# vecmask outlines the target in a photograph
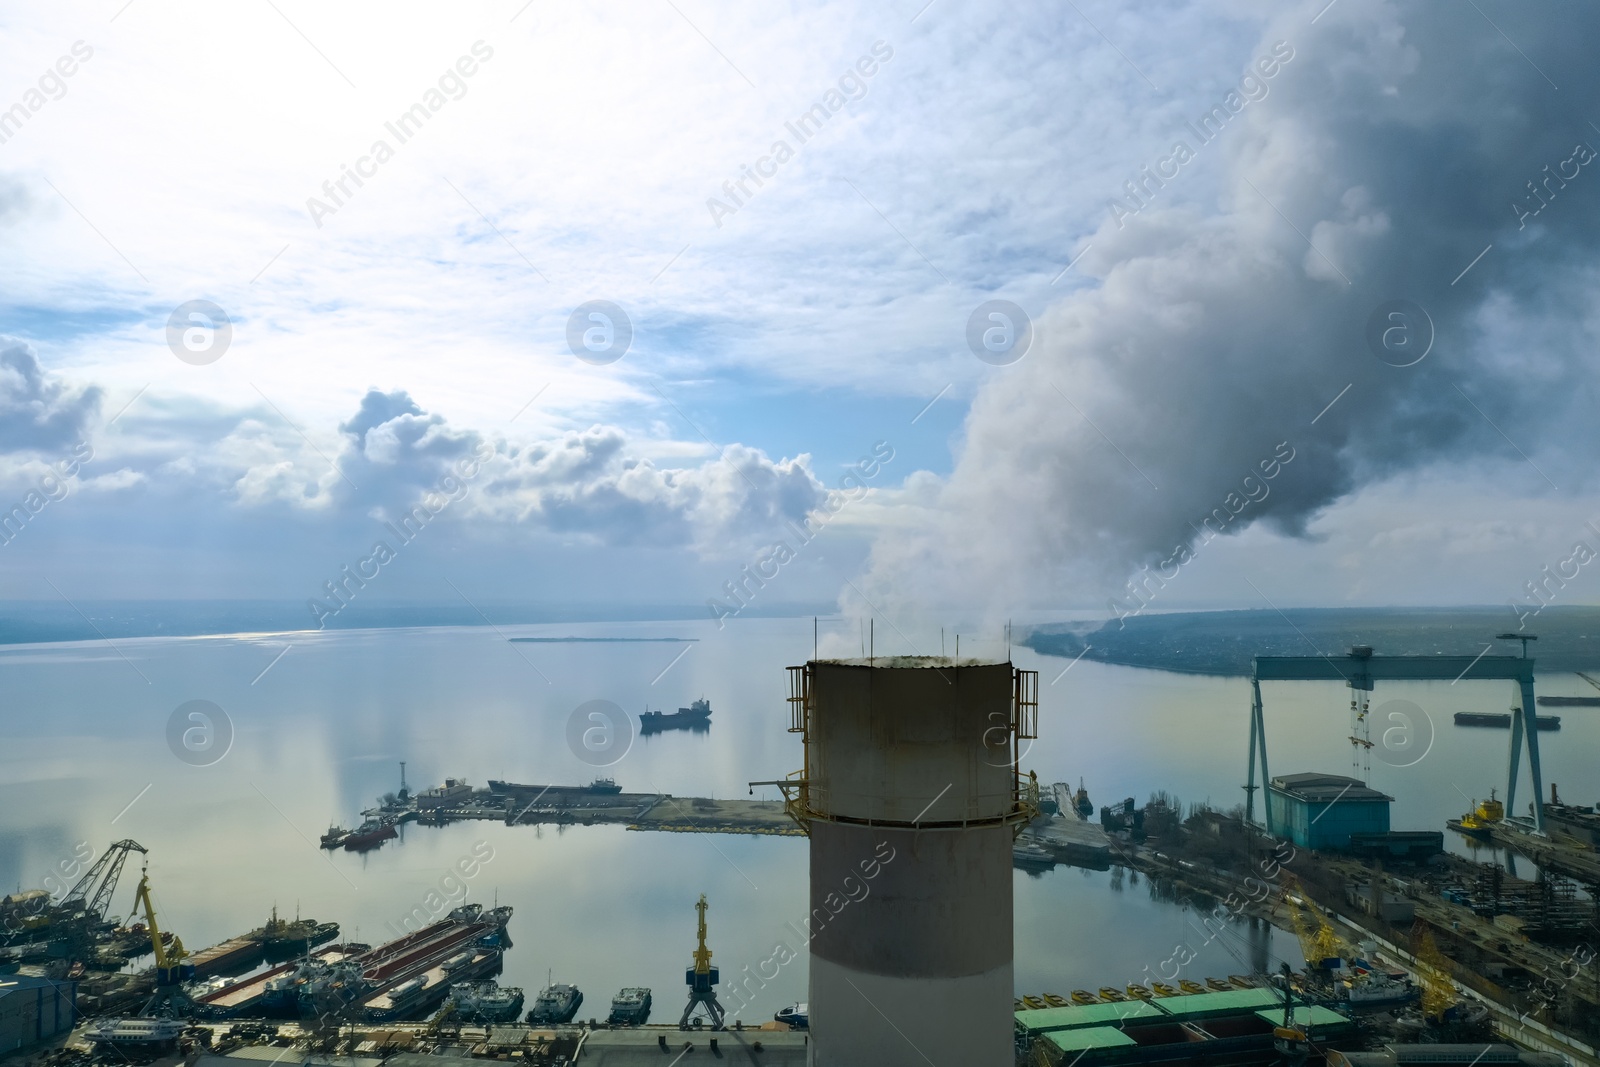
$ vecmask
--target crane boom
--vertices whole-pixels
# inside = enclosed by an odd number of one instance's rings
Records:
[[[128,855],[132,850],[147,855],[147,850],[136,841],[125,839],[112,843],[72,888],[62,902],[63,909],[80,910],[104,918]]]
[[[170,948],[164,945],[149,889],[147,870],[143,872],[136,892],[135,907],[143,906],[157,968],[157,985],[174,985],[179,981],[183,958],[187,955],[180,938],[174,934]]]

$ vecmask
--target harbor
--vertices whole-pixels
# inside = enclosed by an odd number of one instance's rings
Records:
[[[415,793],[393,760],[371,768],[360,797],[306,803],[258,778],[282,812],[263,802],[251,835],[265,846],[249,891],[257,921],[224,926],[196,905],[213,897],[162,837],[150,849],[150,873],[166,902],[159,937],[213,947],[185,952],[191,964],[243,965],[239,929],[257,933],[263,949],[241,973],[184,978],[195,1002],[176,1045],[208,1039],[236,1053],[253,1048],[387,1058],[442,1048],[461,1055],[567,1058],[579,1047],[675,1048],[721,1033],[778,1033],[805,1052],[806,972],[792,967],[756,997],[731,998],[729,980],[760,974],[784,915],[805,915],[804,829],[789,801],[753,796],[691,763],[707,736],[679,730],[615,766],[584,774],[534,774],[488,750],[440,749]],[[1260,1056],[1259,1014],[1283,1008],[1237,1004],[1216,1015],[1199,998],[1221,994],[1282,995],[1278,965],[1293,966],[1291,1021],[1308,1027],[1346,1018],[1351,1029],[1307,1034],[1321,1046],[1369,1047],[1453,1030],[1406,1031],[1421,1018],[1427,984],[1414,929],[1420,918],[1460,985],[1452,1005],[1478,999],[1511,1012],[1500,1032],[1528,1013],[1518,1032],[1554,1044],[1574,1009],[1592,1010],[1585,984],[1546,998],[1540,976],[1570,967],[1587,891],[1575,875],[1570,898],[1541,861],[1505,870],[1497,883],[1485,872],[1507,860],[1499,840],[1458,835],[1401,789],[1377,790],[1298,769],[1338,763],[1275,736],[1274,778],[1257,780],[1253,826],[1236,805],[1199,802],[1184,765],[1168,763],[1130,777],[1118,762],[1053,746],[1025,758],[1017,796],[1034,814],[1016,824],[1009,855],[1018,899],[1017,977],[1010,1003],[1021,1045],[1101,1041],[1086,1017],[1033,1015],[1060,1009],[1187,1001],[1181,1020],[1160,1005],[1143,1033],[1131,1017],[1120,1024],[1140,1048],[1162,1049],[1158,1035],[1237,1029],[1239,1055]],[[88,968],[77,986],[86,1029],[100,1019],[133,1018],[161,987],[147,932],[123,917],[115,926],[134,973],[110,975]],[[680,1037],[684,963],[691,959],[694,889],[713,886],[711,944],[718,948],[727,1030]],[[493,952],[471,943],[403,962],[405,939],[447,920],[466,891],[487,911],[514,905],[508,944]],[[1315,826],[1355,829],[1366,856],[1324,839],[1277,852],[1293,829],[1266,827],[1264,790],[1278,819],[1321,789],[1342,800]],[[341,985],[337,1020],[302,1014],[298,989],[367,953],[397,962],[374,986]],[[1546,837],[1500,828],[1580,854],[1591,813],[1545,798]],[[267,958],[263,930],[298,913],[310,915],[307,942],[337,919],[337,934],[279,961]],[[1319,914],[1338,935],[1343,969],[1308,967],[1302,935]],[[393,829],[371,848],[318,847],[330,813],[343,826]],[[1349,802],[1392,808],[1394,828],[1345,826]],[[52,968],[48,939],[42,945],[16,973]],[[1464,739],[1487,738],[1504,768],[1504,734],[1461,729]],[[1404,988],[1383,1011],[1351,1007],[1351,994],[1381,1003],[1393,993],[1389,980]],[[629,872],[567,889],[574,871]],[[1216,688],[1232,691],[1222,712],[1242,718],[1236,681]],[[556,1007],[552,1022],[527,1020],[541,1000]],[[1470,784],[1485,794],[1504,782],[1488,773]],[[783,725],[770,717],[741,727],[753,734]],[[676,894],[665,922],[651,901]],[[606,944],[638,946],[622,956],[593,951]],[[1173,957],[1172,941],[1187,942],[1194,961]],[[1480,1025],[1479,1013],[1461,1008],[1454,1022]],[[1480,846],[1493,863],[1468,858]],[[669,760],[692,760],[675,775]]]

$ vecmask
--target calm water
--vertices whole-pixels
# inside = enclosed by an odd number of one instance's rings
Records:
[[[0,649],[5,695],[0,773],[0,887],[35,886],[83,840],[98,854],[112,840],[130,836],[146,846],[161,919],[195,949],[259,924],[270,908],[341,922],[348,937],[375,942],[391,937],[402,916],[452,888],[451,867],[485,842],[494,855],[468,883],[471,899],[515,905],[505,981],[533,991],[550,971],[586,991],[583,1016],[603,1015],[621,985],[653,986],[658,1022],[680,1011],[681,977],[693,947],[695,898],[709,894],[712,950],[725,975],[768,958],[807,912],[805,839],[634,833],[619,827],[511,828],[492,822],[405,828],[403,838],[365,856],[319,851],[316,838],[333,821],[348,826],[379,793],[396,788],[402,758],[414,790],[451,777],[583,782],[596,775],[566,744],[567,717],[580,702],[603,697],[632,712],[709,697],[716,714],[711,732],[639,738],[611,773],[625,789],[745,797],[748,780],[778,778],[800,765],[798,739],[786,732],[786,666],[811,654],[811,620],[741,620],[720,633],[700,622],[506,627],[505,635],[700,637],[675,664],[684,644],[509,644],[494,629],[472,628],[138,640]],[[1097,804],[1162,790],[1227,808],[1241,801],[1249,693],[1246,682],[1136,670],[1049,659],[1016,649],[1018,665],[1041,669],[1042,736],[1023,763],[1046,781],[1083,779]],[[1245,930],[1203,944],[1190,911],[1153,898],[1147,882],[1118,873],[1059,868],[1043,876],[1016,875],[1018,992],[1096,988],[1157,966],[1184,940],[1199,953],[1187,974],[1235,974],[1264,957],[1299,959],[1291,937]],[[1401,697],[1420,705],[1438,728],[1426,757],[1406,768],[1373,761],[1372,784],[1394,795],[1396,829],[1438,829],[1505,777],[1505,734],[1450,726],[1455,710],[1504,711],[1510,694],[1504,683],[1417,683],[1380,689],[1373,706]],[[1276,683],[1265,691],[1273,771],[1350,771],[1348,692],[1334,685]],[[1543,734],[1546,780],[1560,783],[1564,799],[1593,802],[1600,793],[1593,771],[1600,711],[1569,708],[1560,734]],[[196,698],[220,704],[235,726],[231,751],[213,766],[187,766],[169,751],[165,730],[174,708]],[[803,952],[741,1015],[752,1020],[806,995]],[[1542,692],[1582,694],[1582,680],[1562,675],[1540,681]],[[138,873],[129,867],[111,910],[126,913]],[[287,642],[292,649],[262,675]]]

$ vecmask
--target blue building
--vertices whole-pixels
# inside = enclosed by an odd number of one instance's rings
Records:
[[[0,1056],[72,1029],[76,1022],[75,1001],[76,983],[16,974],[0,974]]]
[[[1269,829],[1274,836],[1291,840],[1296,846],[1316,850],[1345,850],[1349,848],[1352,834],[1387,834],[1390,830],[1390,808],[1393,798],[1369,787],[1358,779],[1339,775],[1310,772],[1274,777],[1270,782],[1268,799],[1270,808]]]

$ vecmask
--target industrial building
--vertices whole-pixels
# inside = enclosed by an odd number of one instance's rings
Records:
[[[925,656],[818,661],[791,669],[791,731],[803,734],[805,768],[782,783],[792,813],[810,836],[810,1063],[921,1067],[934,1055],[940,1063],[1009,1064],[1013,1057],[1014,1023],[1012,848],[1015,834],[1037,811],[1036,802],[1022,792],[1017,772],[1018,740],[1035,735],[1038,674],[999,664]]]
[[[1016,1036],[1035,1054],[1038,1062],[1086,1067],[1108,1064],[1138,1064],[1168,1062],[1278,1063],[1278,1053],[1274,1046],[1274,1028],[1284,1021],[1283,994],[1275,989],[1257,988],[1112,1003],[1089,1004],[1015,1012]],[[1295,1005],[1293,1022],[1316,1042],[1337,1038],[1352,1031],[1349,1018],[1326,1007]]]
[[[1390,808],[1393,798],[1354,778],[1339,775],[1310,772],[1273,777],[1269,784],[1269,831],[1276,837],[1289,839],[1298,847],[1316,850],[1328,849],[1343,850],[1350,848],[1352,834],[1388,834],[1390,830]]]
[[[17,974],[0,977],[0,1056],[71,1030],[77,1022],[75,1009],[76,983]]]

